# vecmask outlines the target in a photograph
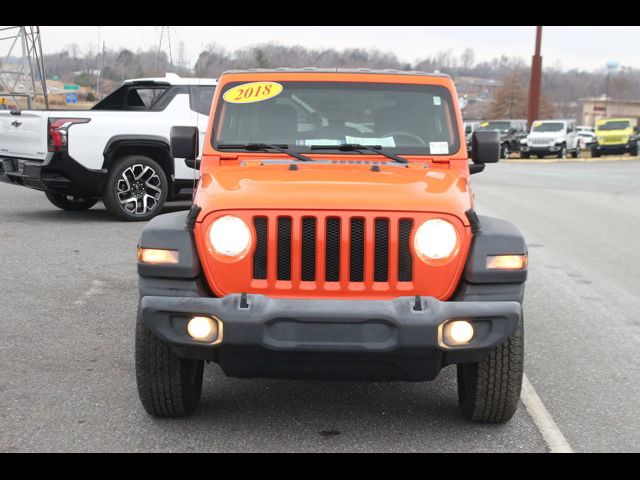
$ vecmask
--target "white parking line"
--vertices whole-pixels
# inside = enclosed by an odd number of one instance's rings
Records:
[[[101,287],[103,286],[103,282],[98,280],[93,280],[90,287],[84,294],[82,298],[75,301],[74,304],[77,305],[82,305],[85,299],[93,295],[101,293]]]
[[[521,399],[549,448],[551,453],[574,453],[567,441],[531,384],[524,374],[521,395]]]

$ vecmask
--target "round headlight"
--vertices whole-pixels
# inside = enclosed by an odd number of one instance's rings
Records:
[[[441,260],[449,258],[454,252],[458,244],[458,237],[454,226],[448,221],[441,219],[431,219],[423,223],[416,232],[414,239],[414,247],[416,252],[422,257],[428,260]]]
[[[249,228],[244,221],[234,216],[228,215],[219,218],[213,222],[209,230],[209,239],[212,247],[218,254],[229,257],[237,257],[247,252],[251,244],[251,233]]]

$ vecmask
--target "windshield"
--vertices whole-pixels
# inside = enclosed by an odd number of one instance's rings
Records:
[[[601,125],[597,125],[597,130],[602,131],[619,130],[623,130],[629,128],[630,124],[629,121],[611,121]]]
[[[448,90],[442,86],[368,83],[314,82],[254,82],[250,84],[233,83],[225,86],[216,111],[213,146],[258,143],[285,146],[296,152],[309,152],[312,146],[337,146],[351,144],[380,147],[397,154],[446,155],[455,153],[459,147],[456,121],[451,97]]]
[[[480,125],[479,130],[496,130],[502,132],[508,132],[511,127],[510,122],[498,121],[493,122],[482,122]]]
[[[532,132],[561,132],[564,128],[564,123],[560,122],[534,122],[532,126]]]

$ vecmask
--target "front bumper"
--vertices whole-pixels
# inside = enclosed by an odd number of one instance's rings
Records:
[[[73,194],[95,197],[101,195],[105,172],[88,170],[77,162],[65,152],[50,153],[44,161],[13,157],[0,157],[0,181],[39,190]]]
[[[592,149],[605,154],[619,154],[626,153],[630,151],[632,147],[632,143],[622,144],[604,144],[595,143],[592,145]]]
[[[520,321],[521,305],[514,301],[464,302],[443,302],[431,297],[402,297],[391,300],[304,300],[278,299],[257,295],[230,295],[222,298],[143,296],[140,302],[140,311],[144,324],[172,347],[179,357],[217,361],[227,375],[238,377],[263,377],[392,380],[428,380],[434,378],[442,367],[448,364],[478,362],[489,349],[503,342],[514,333]],[[196,315],[215,316],[223,322],[222,342],[214,345],[193,340],[187,333],[186,325],[189,318]],[[443,324],[452,319],[463,319],[473,322],[477,332],[469,344],[453,348],[445,345],[442,339]]]
[[[521,145],[520,151],[524,153],[528,153],[536,155],[547,155],[556,154],[560,152],[562,148],[561,145],[539,146],[533,146]]]

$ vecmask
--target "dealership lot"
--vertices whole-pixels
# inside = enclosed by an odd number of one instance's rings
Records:
[[[1,298],[0,323],[0,451],[346,451],[549,451],[548,439],[540,434],[537,414],[521,406],[511,422],[500,427],[466,423],[457,412],[454,369],[448,367],[434,383],[367,384],[227,379],[214,364],[206,368],[202,407],[187,420],[155,420],[145,414],[136,395],[133,358],[133,336],[137,296],[135,246],[143,224],[115,222],[100,203],[88,212],[73,213],[56,210],[40,193],[0,183]],[[526,375],[565,439],[574,451],[628,451],[640,449],[639,387],[635,373],[640,366],[640,296],[638,292],[640,253],[636,242],[640,237],[640,161],[619,162],[502,163],[473,178],[478,212],[508,219],[522,230],[529,244],[530,276],[525,297]],[[168,210],[187,208],[185,203],[171,206]]]

